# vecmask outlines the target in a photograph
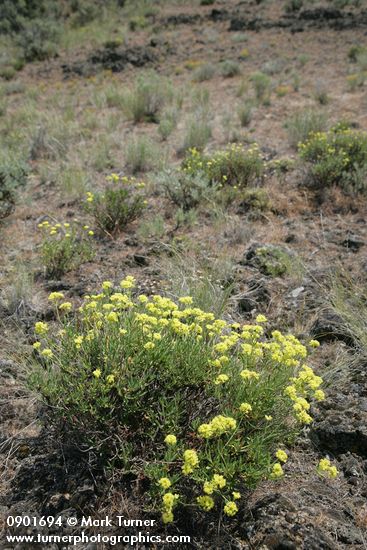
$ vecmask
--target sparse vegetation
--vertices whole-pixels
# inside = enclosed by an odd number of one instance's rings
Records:
[[[84,262],[92,259],[94,254],[91,236],[95,233],[87,226],[82,227],[76,222],[68,222],[52,224],[47,220],[42,222],[38,226],[42,233],[41,255],[46,277],[50,278],[55,277],[59,277],[69,271],[77,267]]]
[[[86,199],[86,211],[92,215],[98,228],[109,235],[114,235],[126,227],[126,225],[139,217],[145,207],[146,201],[139,189],[143,189],[146,184],[124,176],[121,177],[116,174],[113,174],[109,177],[108,186],[104,191],[93,193],[88,191]]]
[[[295,148],[297,148],[298,144],[305,141],[313,133],[321,132],[326,129],[327,117],[323,112],[310,109],[306,109],[298,112],[293,115],[288,119],[286,124],[289,142]]]

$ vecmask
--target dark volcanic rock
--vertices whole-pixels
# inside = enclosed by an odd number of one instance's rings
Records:
[[[82,76],[90,76],[101,70],[110,70],[113,72],[121,72],[128,66],[141,67],[153,64],[158,60],[159,54],[157,46],[147,46],[121,47],[117,48],[112,46],[108,46],[96,51],[92,54],[84,61],[79,61],[71,65],[63,65],[62,68],[66,75],[73,73]]]
[[[252,311],[260,306],[265,306],[269,304],[270,300],[270,293],[266,286],[264,279],[252,281],[249,285],[249,290],[239,297],[237,302],[238,308],[241,313],[247,313]]]
[[[330,310],[321,310],[319,313],[310,330],[310,334],[315,338],[321,342],[324,341],[333,341],[337,340],[342,341],[349,345],[353,345],[356,342],[353,336],[347,328],[342,318],[336,313]]]

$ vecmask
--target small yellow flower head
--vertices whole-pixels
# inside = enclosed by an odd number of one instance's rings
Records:
[[[90,230],[89,229],[88,234],[89,236],[93,236],[94,235],[94,231]]]
[[[150,341],[143,345],[144,349],[149,350],[151,350],[155,348],[155,344],[152,342]]]
[[[192,305],[193,303],[193,298],[189,296],[187,296],[179,298],[179,302],[185,305]]]
[[[184,463],[182,467],[182,471],[184,475],[187,475],[193,472],[194,468],[198,467],[199,461],[197,454],[195,450],[189,450],[191,449],[184,451]]]
[[[271,479],[277,479],[283,476],[284,474],[283,468],[282,467],[280,463],[275,463],[272,468],[272,470],[270,476]]]
[[[270,415],[265,415],[265,417],[264,417],[266,421],[270,421],[274,418]]]
[[[65,302],[61,304],[60,303],[59,309],[62,311],[68,312],[72,309],[72,305],[71,302]]]
[[[111,374],[106,377],[106,379],[107,383],[111,385],[115,382],[115,376],[112,374]]]
[[[64,224],[63,224],[65,228],[69,228],[70,227],[70,223],[65,222]]]
[[[120,328],[119,330],[119,334],[121,335],[125,335],[127,334],[127,330],[125,329]]]
[[[162,514],[162,520],[164,524],[172,523],[174,521],[174,517],[173,514],[171,510],[167,511],[164,511]]]
[[[87,202],[92,203],[94,201],[94,197],[93,193],[89,192],[87,192],[87,199],[86,197]]]
[[[200,496],[196,499],[199,506],[205,511],[210,511],[214,506],[214,501],[212,497],[206,495],[204,496]]]
[[[80,348],[83,342],[84,338],[81,334],[80,336],[75,337],[74,340],[75,345],[77,349],[81,349]]]
[[[172,509],[172,508],[176,502],[178,500],[179,496],[178,494],[174,494],[170,492],[165,494],[164,495],[162,499],[163,505],[166,510],[168,509]]]
[[[70,238],[71,236],[71,234],[70,233],[66,233],[65,236],[65,238]]]
[[[35,333],[42,336],[43,335],[45,335],[48,331],[49,329],[47,323],[39,321],[35,323]]]
[[[168,446],[172,446],[176,445],[177,441],[177,440],[176,436],[172,434],[168,434],[165,438],[164,441]]]
[[[33,343],[33,348],[36,350],[40,349],[41,346],[41,342],[37,341]]]
[[[109,322],[114,323],[118,322],[118,316],[116,312],[109,312],[106,317]]]
[[[242,497],[241,496],[240,492],[236,491],[233,491],[232,494],[234,500],[238,500]]]
[[[252,406],[248,403],[241,403],[240,408],[239,406],[240,412],[242,412],[244,414],[250,414],[248,413],[252,412]]]
[[[224,512],[227,516],[231,517],[234,516],[238,512],[238,508],[235,502],[233,501],[228,501],[224,507]]]
[[[170,486],[171,488],[171,481],[166,477],[164,477],[159,479],[158,484],[165,490],[167,490]]]
[[[287,454],[284,450],[278,449],[276,453],[275,454],[276,458],[281,462],[285,463],[288,459],[288,455]]]
[[[110,281],[104,281],[102,284],[103,291],[104,290],[108,290],[112,288],[113,287],[113,283]]]
[[[219,374],[221,375],[218,375],[214,382],[215,385],[221,385],[227,382],[229,379],[228,375],[224,374]]]
[[[250,379],[258,380],[260,377],[259,373],[258,373],[255,371],[247,369],[245,369],[241,371],[240,376],[245,380],[252,380]]]
[[[203,487],[204,494],[205,493],[210,495],[213,494],[215,488],[212,482],[206,481],[205,480]]]
[[[335,478],[337,477],[339,473],[336,467],[337,466],[332,466],[330,460],[326,458],[320,460],[317,470],[321,475],[325,475],[330,478]]]
[[[309,342],[309,346],[315,348],[319,347],[320,346],[320,342],[317,340],[312,340]]]
[[[265,315],[259,314],[256,318],[256,323],[263,323],[267,322],[267,319]]]
[[[92,372],[94,373],[92,373],[95,378],[99,379],[101,377],[101,373],[102,374],[100,369],[97,369]]]
[[[61,292],[51,292],[48,297],[49,300],[52,301],[57,301],[63,298],[64,298],[64,294]]]
[[[51,349],[46,348],[41,351],[41,355],[47,358],[51,358],[53,357],[53,353]]]
[[[220,489],[225,487],[226,483],[226,479],[222,475],[214,474],[212,482],[215,486],[216,488]]]
[[[132,276],[128,276],[124,278],[120,283],[121,288],[126,289],[130,289],[135,287],[135,278]]]
[[[315,391],[314,396],[317,401],[323,401],[325,398],[325,394],[322,389],[321,391],[320,389]]]

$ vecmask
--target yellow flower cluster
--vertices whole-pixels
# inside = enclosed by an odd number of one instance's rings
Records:
[[[293,408],[298,421],[305,424],[309,424],[312,422],[312,418],[309,414],[310,404],[306,397],[312,395],[317,401],[322,401],[325,396],[323,391],[319,389],[319,388],[323,381],[321,377],[316,375],[310,366],[304,365],[303,364],[297,377],[291,378],[292,384],[286,387],[284,391],[285,395],[291,399],[294,403]]]
[[[162,515],[162,519],[165,524],[170,523],[174,520],[173,512],[173,508],[177,502],[179,498],[179,494],[174,494],[171,492],[167,492],[169,493],[165,493],[162,499],[163,509]]]
[[[336,467],[336,466],[331,465],[330,459],[324,458],[322,459],[321,459],[318,465],[318,472],[323,475],[325,475],[325,474],[330,478],[335,478],[337,477],[339,473]]]
[[[199,464],[199,459],[197,454],[195,450],[186,450],[184,453],[184,463],[182,467],[182,471],[184,475],[188,475],[192,473],[194,470]]]
[[[230,517],[234,516],[238,512],[238,508],[235,502],[234,501],[230,501],[225,504],[224,509],[223,509],[225,514]]]
[[[213,437],[217,437],[232,431],[236,429],[237,423],[234,418],[221,415],[218,415],[209,422],[211,423],[201,424],[198,429],[198,434],[205,439],[209,439]]]
[[[212,479],[213,480],[204,482],[203,488],[203,492],[209,495],[213,494],[215,490],[224,488],[226,485],[226,480],[223,476],[218,474],[214,474]]]

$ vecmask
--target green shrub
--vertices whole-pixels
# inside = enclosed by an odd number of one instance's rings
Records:
[[[252,120],[253,110],[254,107],[252,102],[250,101],[246,101],[245,103],[240,106],[238,110],[238,114],[240,121],[241,126],[244,127],[248,126]]]
[[[226,78],[231,78],[240,74],[240,65],[235,61],[229,60],[225,60],[220,66],[220,75]]]
[[[209,184],[208,178],[204,172],[198,172],[194,174],[181,170],[171,171],[167,170],[159,175],[157,179],[158,186],[161,187],[165,195],[175,204],[185,212],[194,208],[205,201],[213,199],[216,192],[216,188]]]
[[[182,509],[186,518],[190,506],[233,517],[242,504],[242,494],[265,478],[276,479],[282,477],[288,456],[283,447],[290,444],[302,425],[311,423],[310,402],[323,399],[322,380],[304,363],[308,350],[293,336],[274,331],[268,337],[263,327],[266,317],[258,316],[256,325],[230,324],[192,305],[192,297],[182,297],[178,304],[157,294],[150,299],[143,295],[133,297],[134,278],[129,276],[120,282],[121,289],[115,290],[111,281],[104,281],[101,292],[87,297],[75,313],[62,314],[71,304],[64,305],[62,293],[52,293],[50,297],[58,311],[60,321],[54,328],[41,321],[34,326],[37,340],[34,344],[39,362],[31,376],[31,383],[43,396],[53,423],[68,429],[68,439],[96,453],[102,463],[121,467],[126,474],[146,479],[144,499],[147,508],[161,511],[164,524],[174,521],[173,511]]]
[[[41,61],[49,58],[53,56],[57,53],[57,44],[60,34],[60,30],[56,23],[52,21],[40,19],[35,19],[24,24],[24,27],[21,32],[16,35],[16,43],[22,50],[24,59],[28,62],[39,60]]]
[[[365,83],[366,77],[365,73],[361,72],[363,73],[356,73],[349,75],[348,74],[347,80],[346,78],[349,91],[353,92],[355,91],[359,88],[363,87],[364,83]]]
[[[321,132],[325,130],[327,121],[327,116],[324,112],[310,109],[306,109],[298,112],[293,115],[287,120],[286,125],[289,142],[295,149],[302,142],[308,139],[308,138],[311,133]]]
[[[198,112],[197,114],[190,117],[186,123],[184,138],[182,149],[186,151],[190,149],[195,148],[199,150],[203,150],[212,136],[212,128],[206,113],[202,113]]]
[[[29,170],[27,163],[11,154],[7,151],[4,151],[4,153],[0,155],[0,219],[4,218],[10,214],[14,207],[16,196],[16,188],[26,184]]]
[[[338,185],[346,191],[359,192],[366,192],[367,188],[367,133],[348,129],[343,125],[337,126],[328,131],[312,134],[306,142],[300,144],[299,149],[300,156],[306,163],[308,181],[314,186],[320,189],[334,185]]]
[[[169,98],[172,98],[172,89],[170,84],[155,72],[149,72],[138,77],[132,89],[123,94],[122,99],[122,106],[127,116],[136,123],[144,121],[149,122],[158,122],[160,112]]]
[[[159,122],[158,131],[162,139],[163,140],[167,140],[176,127],[177,125],[178,114],[176,109],[172,108],[164,112],[160,118]]]
[[[128,169],[134,174],[141,172],[145,172],[153,168],[159,164],[160,158],[160,151],[158,145],[156,144],[150,139],[145,136],[140,136],[138,137],[133,137],[128,140],[126,144],[125,158]]]
[[[250,147],[246,149],[243,145],[233,144],[226,149],[215,153],[211,156],[203,155],[196,149],[190,149],[188,154],[183,162],[183,169],[187,172],[193,174],[200,172],[204,172],[207,176],[210,182],[218,184],[234,186],[248,186],[262,176],[264,169],[264,163],[259,152],[257,144],[254,144]]]
[[[271,82],[271,78],[267,75],[261,72],[257,72],[252,74],[250,78],[254,88],[255,94],[257,100],[264,103],[269,101]]]
[[[68,222],[51,225],[47,220],[38,225],[43,235],[41,246],[42,265],[44,266],[46,277],[58,277],[71,270],[76,268],[83,263],[92,259],[94,255],[93,245],[91,238],[94,233],[87,225],[81,228],[79,224],[75,222],[71,223]]]
[[[358,56],[366,52],[366,48],[365,47],[358,44],[352,45],[348,52],[348,58],[353,62],[357,62]]]
[[[136,182],[134,178],[120,177],[116,174],[112,174],[108,179],[109,184],[104,191],[95,193],[87,192],[86,209],[94,218],[98,228],[109,235],[113,235],[122,230],[126,225],[139,217],[144,209],[146,204],[143,196],[138,190],[144,188],[144,183],[140,182]]]
[[[210,80],[214,77],[216,71],[215,66],[211,63],[207,63],[203,65],[202,65],[195,70],[193,76],[193,80],[197,82],[202,82]]]

